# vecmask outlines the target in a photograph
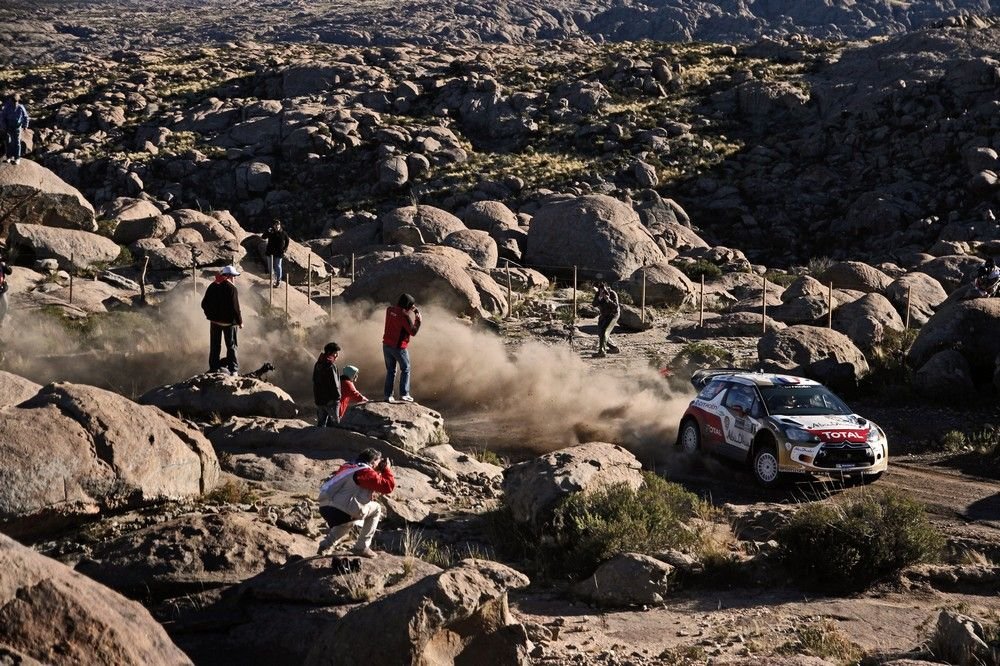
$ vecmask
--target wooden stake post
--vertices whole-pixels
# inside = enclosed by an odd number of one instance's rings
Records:
[[[507,258],[505,268],[507,287],[507,295],[508,313],[508,317],[510,317],[512,313],[512,291],[510,267],[510,262]]]
[[[767,330],[766,322],[767,292],[767,280],[766,276],[762,276],[763,285],[762,300],[762,335],[766,334]]]
[[[701,277],[699,309],[699,326],[700,328],[704,326],[704,311],[705,289],[705,277],[703,273]]]
[[[644,268],[641,272],[642,274],[641,297],[641,321],[644,325],[645,321],[646,297],[646,274]]]
[[[832,328],[833,301],[833,285],[832,281],[829,282],[828,297],[828,328]]]

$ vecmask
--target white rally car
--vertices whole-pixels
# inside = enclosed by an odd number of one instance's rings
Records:
[[[833,475],[848,483],[867,483],[877,480],[888,467],[888,447],[885,433],[874,423],[854,413],[842,400],[821,384],[809,379],[787,375],[758,373],[736,370],[703,370],[695,373],[692,382],[700,391],[681,418],[677,442],[687,453],[703,450],[747,462],[757,482],[766,487],[774,486],[787,474],[816,474]]]

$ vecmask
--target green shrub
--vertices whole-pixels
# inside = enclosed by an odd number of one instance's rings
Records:
[[[834,592],[845,592],[863,589],[911,564],[936,560],[944,545],[944,538],[927,520],[923,505],[894,491],[886,490],[879,492],[868,492],[837,503],[813,503],[801,509],[777,535],[782,559],[793,575],[804,585]]]
[[[706,365],[710,366],[725,365],[732,365],[735,359],[734,354],[720,346],[708,342],[700,341],[685,344],[674,359],[674,365],[681,361],[686,361],[693,365],[699,366]]]
[[[722,270],[716,265],[704,259],[700,259],[693,262],[680,262],[674,265],[690,279],[695,282],[699,282],[704,275],[706,282],[717,279],[722,276]]]
[[[655,474],[646,473],[644,485],[636,491],[623,483],[589,493],[573,493],[556,509],[549,532],[552,539],[545,545],[544,562],[552,575],[578,577],[590,575],[599,564],[620,553],[631,552],[650,554],[670,548],[683,548],[694,545],[698,540],[698,535],[685,524],[696,515],[700,502],[698,498],[678,485],[667,482]]]
[[[223,484],[215,488],[204,496],[205,502],[212,504],[251,504],[258,500],[259,498],[255,491],[242,481],[234,481],[230,479]]]

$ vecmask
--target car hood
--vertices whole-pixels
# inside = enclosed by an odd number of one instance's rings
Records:
[[[772,417],[774,421],[783,426],[790,426],[803,429],[817,436],[821,441],[830,442],[864,443],[867,439],[870,429],[874,426],[871,422],[855,414],[849,415],[823,415],[811,416],[801,415]]]

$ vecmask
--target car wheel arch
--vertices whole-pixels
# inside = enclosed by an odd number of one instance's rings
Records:
[[[778,455],[778,451],[777,440],[771,432],[765,429],[763,429],[757,433],[747,454],[747,463],[751,463],[758,449],[764,446],[772,446]]]

